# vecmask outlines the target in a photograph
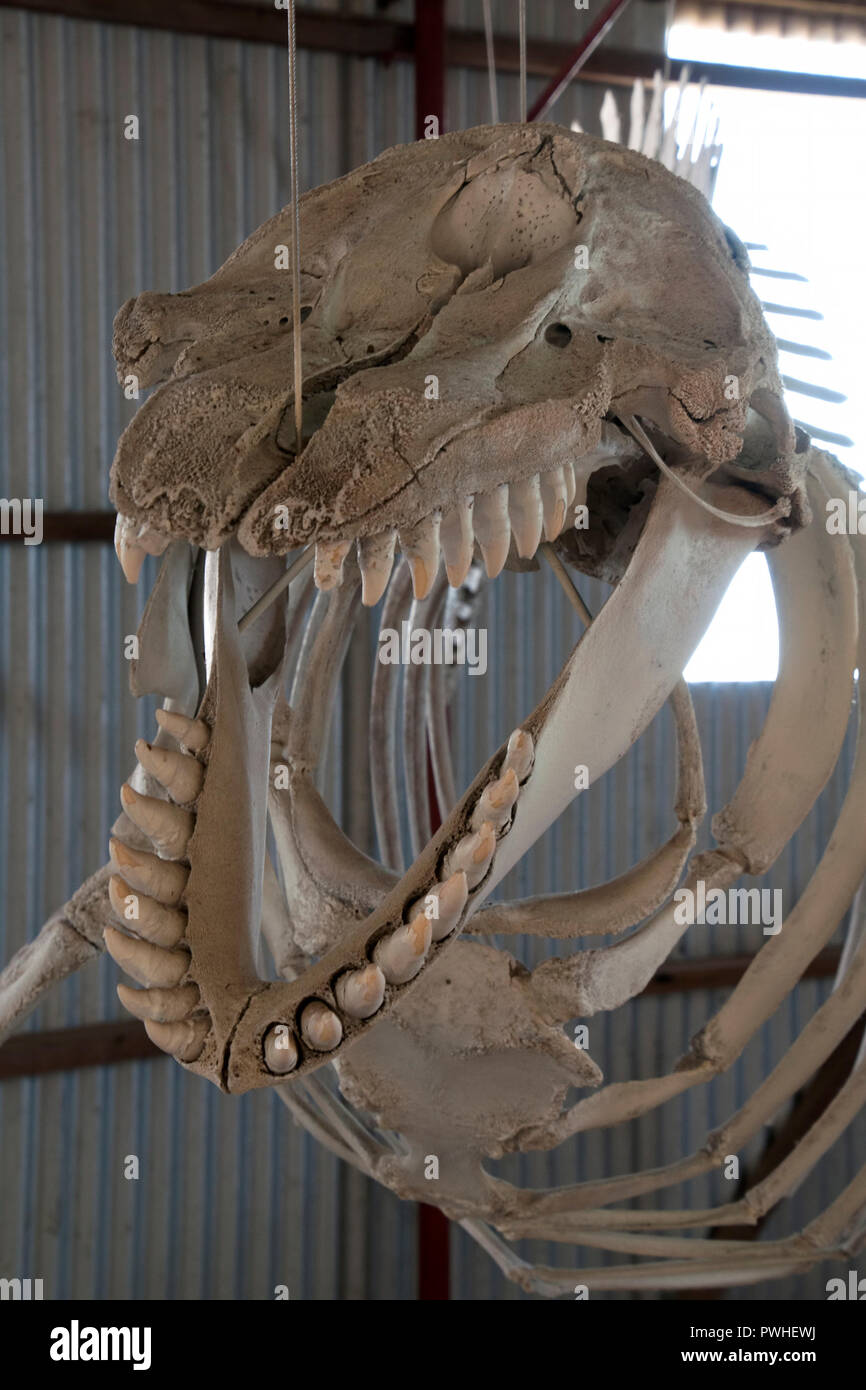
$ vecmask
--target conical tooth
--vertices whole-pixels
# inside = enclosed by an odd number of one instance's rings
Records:
[[[479,799],[471,820],[473,828],[478,829],[487,821],[499,830],[508,820],[519,793],[519,784],[517,776],[513,768],[509,768],[502,776],[486,786]]]
[[[401,547],[410,567],[412,575],[414,597],[419,600],[425,598],[432,587],[439,566],[440,552],[439,544],[440,526],[440,513],[433,513],[411,528],[400,531],[399,538]]]
[[[318,590],[327,591],[339,586],[342,582],[344,561],[353,542],[348,541],[321,541],[316,544],[314,564],[314,581]]]
[[[114,543],[117,556],[127,582],[137,584],[147,551],[134,540],[137,529],[134,523],[122,514],[118,514],[116,521]]]
[[[540,484],[545,538],[549,541],[554,540],[562,531],[569,502],[568,489],[566,484],[565,469],[558,467],[541,475]],[[572,494],[574,481],[573,472],[569,464],[568,468],[572,481]]]
[[[512,732],[507,744],[505,757],[502,770],[503,774],[513,768],[519,782],[523,782],[530,772],[534,757],[534,743],[530,733],[519,728]]]
[[[336,1048],[342,1039],[343,1032],[342,1025],[337,1015],[327,1005],[315,999],[305,1006],[300,1017],[300,1025],[302,1038],[310,1047],[318,1051],[330,1051]]]
[[[494,826],[486,821],[476,830],[460,839],[446,857],[444,867],[446,877],[462,871],[466,874],[468,889],[472,889],[483,879],[488,869],[495,849],[496,839]]]
[[[145,1029],[152,1041],[162,1050],[182,1062],[189,1063],[196,1061],[203,1050],[211,1026],[209,1017],[203,1015],[177,1023],[164,1023],[145,1020]]]
[[[134,989],[122,982],[117,984],[117,995],[124,1007],[134,1016],[145,1021],[150,1020],[166,1023],[178,1022],[187,1017],[199,1004],[200,994],[197,986],[191,983],[172,989],[155,988],[149,989]]]
[[[195,801],[200,792],[204,777],[204,767],[195,758],[181,752],[152,745],[139,738],[135,745],[136,756],[143,768],[154,776],[171,795],[176,802],[190,804]]]
[[[147,852],[133,849],[114,837],[110,842],[110,852],[112,860],[132,889],[155,899],[159,903],[175,908],[181,900],[189,875],[189,868],[170,860],[163,860]]]
[[[421,970],[432,941],[432,923],[422,911],[410,921],[379,941],[374,950],[374,961],[381,969],[389,984],[400,984],[408,982]]]
[[[335,997],[342,1010],[351,1018],[365,1019],[375,1014],[382,1005],[386,984],[385,978],[380,968],[372,963],[360,969],[346,972],[337,979],[335,987]]]
[[[522,558],[531,558],[537,549],[541,539],[543,520],[543,511],[539,479],[537,475],[529,479],[509,486],[509,514],[511,529],[515,539],[518,555]]]
[[[191,812],[168,801],[139,794],[128,784],[123,784],[120,795],[121,802],[131,821],[151,840],[160,857],[178,860],[185,858],[188,844],[195,826],[195,817]]]
[[[569,463],[563,464],[563,473],[566,490],[566,510],[570,508],[574,499],[577,485],[575,467]]]
[[[473,507],[474,500],[472,497],[462,499],[443,515],[440,526],[440,542],[444,557],[447,576],[450,585],[455,588],[460,587],[465,580],[472,563],[474,546]]]
[[[410,907],[408,914],[410,918],[421,912],[430,917],[433,941],[439,941],[450,935],[459,920],[468,896],[468,885],[465,872],[459,870],[442,882],[433,886],[428,894]],[[435,910],[428,899],[435,899]]]
[[[114,875],[109,879],[108,889],[111,906],[119,920],[130,930],[156,945],[171,950],[182,941],[186,933],[188,921],[187,914],[183,911],[162,905],[145,894],[135,892],[120,876]]]
[[[358,542],[358,561],[362,577],[362,602],[364,606],[373,606],[380,600],[388,584],[393,566],[396,538],[396,532],[391,530],[369,537],[360,538]]]
[[[155,713],[157,723],[190,753],[202,752],[207,746],[210,740],[210,729],[204,721],[191,719],[179,713],[158,708]]]
[[[492,579],[498,575],[504,566],[510,546],[510,526],[508,514],[509,487],[504,483],[491,492],[479,494],[475,499],[474,516],[475,534],[481,548],[488,576]]]
[[[140,939],[130,937],[110,926],[104,928],[104,938],[107,951],[121,968],[140,984],[147,988],[155,987],[169,989],[177,987],[189,969],[190,957],[187,951],[167,951]]]
[[[265,1036],[263,1046],[263,1054],[266,1067],[272,1074],[281,1075],[289,1073],[296,1067],[298,1060],[298,1050],[288,1024],[278,1023],[271,1026]]]

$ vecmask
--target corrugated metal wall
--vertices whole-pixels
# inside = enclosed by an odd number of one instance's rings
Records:
[[[133,410],[116,385],[110,350],[111,318],[124,299],[143,288],[178,290],[204,278],[287,197],[285,55],[264,46],[189,38],[4,10],[0,15],[0,496],[43,497],[47,509],[103,507],[114,442]],[[294,1298],[412,1298],[415,1290],[415,1211],[347,1169],[291,1125],[275,1096],[261,1093],[230,1101],[165,1060],[30,1079],[0,1085],[0,1273],[43,1278],[48,1298],[263,1298],[284,1282]],[[152,707],[127,695],[123,636],[134,631],[155,571],[150,561],[135,592],[124,584],[108,546],[3,546],[0,555],[0,956],[6,960],[102,861],[135,737],[152,730]],[[665,714],[638,749],[559,823],[514,876],[511,892],[545,891],[598,881],[627,867],[670,833],[673,792],[673,730]],[[578,633],[551,575],[502,578],[489,593],[490,674],[464,683],[457,718],[460,784],[535,702]],[[827,990],[807,983],[762,1033],[730,1076],[613,1135],[592,1134],[556,1154],[511,1159],[501,1170],[522,1183],[556,1183],[665,1162],[692,1148],[749,1091]],[[326,181],[413,134],[412,72],[407,65],[301,53],[302,186]],[[674,1060],[718,1000],[695,994],[643,1001],[597,1024],[608,1079],[649,1074]],[[765,687],[697,689],[712,806],[729,796],[767,705]],[[356,683],[375,642],[370,619],[351,660],[352,683],[336,725],[325,791],[347,827],[362,837],[370,818],[357,792],[366,757],[365,692]],[[104,960],[70,980],[27,1023],[34,1030],[118,1018],[115,966]],[[833,822],[842,793],[842,770],[772,880],[789,894],[801,889]],[[458,1298],[519,1297],[480,1251],[453,1232],[454,1293]],[[799,1224],[854,1168],[853,1140],[847,1140],[790,1205],[784,1220]],[[485,76],[456,71],[448,85],[452,127],[488,119]],[[737,951],[752,945],[733,930],[689,934],[690,952]],[[592,130],[601,92],[573,90],[557,110]],[[550,37],[562,6],[530,5],[531,32]],[[822,1296],[821,1273],[771,1290],[799,1298]],[[646,9],[636,9],[626,46],[654,41]],[[502,116],[517,115],[516,77],[499,79]],[[452,5],[451,22],[480,27],[480,4]],[[142,1160],[139,1181],[123,1179],[124,1158],[134,1153]],[[141,141],[123,139],[124,116],[140,116]],[[572,1262],[571,1250],[535,1252],[546,1263]],[[496,25],[511,28],[507,5],[499,5]],[[597,608],[602,596],[591,583],[585,597]]]

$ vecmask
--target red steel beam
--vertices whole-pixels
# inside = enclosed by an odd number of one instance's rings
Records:
[[[552,81],[528,111],[528,120],[541,119],[547,115],[559,97],[577,75],[631,0],[612,0],[598,16],[582,39],[563,69]]]
[[[429,116],[435,116],[438,122],[438,132],[445,132],[445,47],[446,43],[445,0],[415,0],[414,62],[415,76],[415,127],[416,139],[422,139],[429,133],[426,126]]]

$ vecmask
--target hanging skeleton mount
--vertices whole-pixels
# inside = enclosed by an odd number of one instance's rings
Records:
[[[122,307],[114,331],[119,373],[156,386],[121,438],[112,472],[119,558],[133,581],[147,552],[166,556],[142,623],[132,689],[162,697],[156,740],[139,744],[107,865],[48,923],[40,961],[19,964],[4,1019],[30,1008],[46,982],[77,966],[69,941],[104,945],[139,988],[119,985],[121,1000],[180,1063],[233,1093],[271,1085],[324,1143],[402,1195],[431,1200],[423,1158],[439,1156],[435,1201],[466,1225],[510,1276],[535,1292],[734,1284],[781,1275],[858,1247],[866,1179],[861,1176],[802,1235],[748,1243],[687,1236],[685,1228],[753,1224],[796,1185],[854,1116],[866,1083],[863,1061],[795,1153],[741,1199],[707,1210],[621,1206],[712,1169],[747,1142],[823,1062],[866,1005],[866,948],[855,912],[838,987],[754,1095],[697,1153],[665,1168],[545,1191],[516,1189],[485,1171],[484,1158],[552,1146],[582,1130],[626,1122],[707,1081],[731,1064],[837,929],[865,872],[866,753],[861,746],[835,833],[800,901],[669,1075],[604,1085],[598,1064],[562,1028],[638,996],[686,931],[672,897],[679,884],[704,892],[768,870],[812,807],[841,752],[863,640],[864,539],[827,534],[826,500],[852,484],[839,465],[793,429],[783,403],[773,340],[749,285],[747,254],[697,191],[647,157],[552,125],[487,127],[399,148],[300,200],[304,449],[295,454],[288,209],[257,230],[207,283],[179,295],[142,294]],[[573,571],[600,576],[615,587],[546,694],[457,796],[447,740],[448,679],[438,670],[407,674],[406,801],[399,796],[393,686],[381,665],[373,678],[370,780],[382,863],[356,849],[333,819],[314,785],[341,668],[359,606],[383,602],[383,626],[456,624],[486,574],[535,569],[542,541]],[[605,886],[519,902],[487,904],[491,891],[578,794],[573,768],[586,765],[592,785],[623,756],[669,700],[678,730],[677,830],[655,854]],[[773,702],[734,799],[714,819],[715,849],[692,856],[705,806],[699,737],[682,672],[744,557],[766,549],[782,623],[781,667]],[[503,1237],[566,1240],[649,1259],[608,1269],[538,1270],[519,1261]],[[622,938],[527,969],[507,952],[470,938],[498,934]],[[237,620],[283,574],[287,553],[314,544],[315,570],[240,632]],[[442,826],[430,835],[426,775],[428,730]],[[402,872],[400,815],[408,814],[413,863]],[[262,978],[260,936],[265,936],[279,978]],[[333,1062],[342,1096],[313,1073]]]

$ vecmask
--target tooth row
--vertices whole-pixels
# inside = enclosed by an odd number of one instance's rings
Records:
[[[191,719],[179,713],[157,708],[155,717],[158,725],[170,735],[190,753],[202,752],[208,745],[210,738],[210,731],[207,724],[203,720]]]
[[[111,859],[118,872],[109,879],[109,901],[124,930],[105,928],[105,948],[120,967],[143,988],[133,989],[122,983],[116,988],[122,1004],[135,1016],[142,1019],[153,1043],[182,1062],[194,1062],[201,1054],[211,1025],[206,1012],[197,1012],[201,998],[196,984],[185,980],[191,962],[184,944],[188,915],[181,905],[189,877],[188,848],[195,826],[195,815],[188,807],[201,791],[205,768],[190,753],[204,751],[211,735],[206,723],[161,709],[157,714],[157,723],[190,752],[179,752],[138,741],[135,748],[141,765],[171,795],[172,801],[142,795],[125,783],[120,796],[125,813],[150,841],[157,853],[136,849],[115,838],[110,841]]]
[[[127,783],[122,786],[120,795],[122,806],[132,822],[151,840],[159,856],[173,861],[187,858],[187,849],[195,824],[195,817],[190,811],[163,799],[145,796],[138,793]]]
[[[158,556],[164,553],[170,542],[170,537],[164,536],[146,524],[140,526],[128,517],[119,513],[116,519],[114,543],[116,552],[127,581],[132,584],[136,583],[147,554]]]
[[[518,728],[510,736],[506,747],[501,776],[512,769],[521,785],[529,775],[534,761],[534,744],[531,734],[527,731]]]
[[[112,863],[121,873],[134,892],[141,893],[153,899],[159,904],[175,907],[180,903],[189,878],[189,870],[186,866],[128,846],[120,840],[112,838],[109,844]]]
[[[446,874],[461,872],[465,873],[469,890],[475,888],[485,876],[492,860],[496,842],[495,828],[490,822],[483,822],[478,828],[463,836],[447,854],[444,862]]]
[[[470,824],[474,830],[480,833],[483,825],[490,825],[496,830],[500,830],[510,819],[512,809],[517,800],[519,789],[518,778],[513,768],[508,768],[505,773],[485,788],[473,813]]]
[[[189,805],[195,802],[201,790],[204,777],[204,767],[197,759],[187,754],[148,743],[140,738],[135,745],[136,755],[141,766],[160,782],[175,802]]]
[[[416,976],[423,966],[432,942],[432,923],[423,911],[415,915],[410,922],[399,927],[386,937],[379,941],[374,949],[373,958],[389,984],[404,984]]]
[[[372,1018],[382,1006],[387,985],[398,986],[408,983],[422,970],[434,942],[442,941],[457,928],[472,888],[480,883],[490,867],[499,835],[506,834],[519,789],[531,771],[534,754],[532,735],[520,728],[510,735],[500,775],[484,788],[469,820],[472,827],[445,856],[440,879],[425,896],[407,904],[406,921],[375,942],[371,961],[357,969],[343,971],[334,984],[335,1005],[350,1021]],[[338,1013],[322,1000],[312,1000],[303,1007],[298,1022],[302,1041],[314,1052],[331,1052],[339,1046],[345,1033]],[[269,1026],[263,1038],[263,1060],[268,1071],[275,1075],[286,1075],[298,1065],[300,1054],[289,1024],[277,1021]]]
[[[356,970],[344,972],[338,979],[335,986],[335,996],[338,1004],[344,1013],[352,1019],[366,1019],[376,1013],[383,1003],[386,984],[385,976],[377,964],[371,963],[366,966]]]
[[[407,914],[411,920],[417,913],[423,912],[431,919],[432,941],[439,941],[450,935],[456,926],[467,900],[469,888],[466,874],[462,870],[452,874],[442,882],[434,886],[426,897],[418,900],[410,906]]]
[[[190,1063],[196,1061],[203,1050],[210,1027],[210,1019],[203,1014],[177,1022],[167,1023],[145,1019],[145,1029],[151,1040],[163,1051],[173,1056],[181,1062]]]
[[[461,498],[443,513],[435,512],[411,528],[399,531],[399,544],[410,565],[415,599],[423,599],[431,591],[442,553],[450,586],[460,588],[470,568],[477,539],[489,578],[497,577],[507,560],[512,538],[520,558],[532,558],[543,536],[550,542],[561,533],[578,488],[573,465],[565,464],[519,483],[503,484],[489,492]],[[358,539],[358,557],[362,578],[362,601],[367,607],[376,604],[383,595],[391,575],[398,536],[393,530]],[[350,542],[327,540],[316,544],[314,575],[317,587],[326,591],[340,584]]]

